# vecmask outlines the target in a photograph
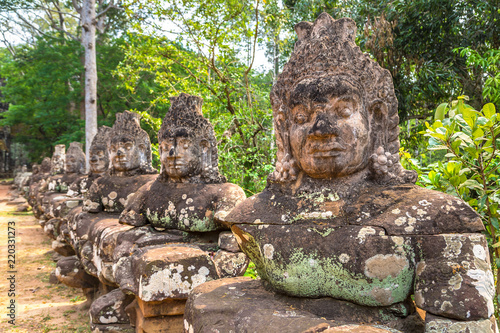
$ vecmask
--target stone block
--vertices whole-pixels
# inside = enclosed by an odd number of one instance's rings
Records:
[[[183,315],[169,316],[145,317],[141,310],[139,306],[136,306],[136,321],[135,325],[136,329],[136,333],[179,333],[183,332]]]
[[[128,315],[125,310],[127,306],[133,301],[133,297],[129,295],[125,295],[120,289],[116,289],[96,299],[92,304],[89,311],[91,322],[95,324],[129,324],[130,320]]]
[[[116,270],[115,277],[121,288],[124,281],[126,281],[127,289],[145,302],[158,301],[162,301],[166,299],[186,299],[190,291],[197,286],[207,281],[218,279],[218,275],[215,266],[208,253],[195,246],[183,245],[175,244],[177,245],[166,245],[159,247],[141,249],[137,251],[130,257],[130,261],[128,270],[122,269]]]
[[[136,301],[141,310],[144,317],[170,316],[183,315],[186,303],[186,299],[166,299],[162,301],[158,302],[146,302],[137,297],[136,296]]]
[[[249,261],[248,257],[242,252],[236,252],[236,253],[219,250],[212,259],[215,264],[218,274],[220,278],[233,277],[239,276],[243,275],[248,265]]]
[[[232,232],[226,231],[219,233],[218,245],[220,249],[225,250],[231,252],[239,252],[241,251],[237,241],[235,237]]]

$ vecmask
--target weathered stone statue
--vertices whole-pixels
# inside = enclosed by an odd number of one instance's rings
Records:
[[[107,150],[107,145],[109,134],[111,128],[104,126],[100,126],[93,140],[89,151],[90,173],[76,178],[70,186],[67,192],[64,196],[60,196],[51,204],[54,206],[52,210],[54,218],[48,222],[53,224],[56,237],[52,244],[53,249],[61,255],[66,256],[74,254],[74,245],[70,236],[71,229],[68,229],[68,221],[70,225],[74,217],[81,212],[81,207],[83,200],[83,196],[88,190],[88,189],[96,179],[105,174],[109,166],[109,156]],[[84,159],[79,167],[81,171],[85,166]]]
[[[110,161],[107,147],[109,136],[110,128],[106,126],[100,126],[93,140],[89,152],[89,159],[90,171],[89,175],[72,183],[69,187],[68,192],[68,196],[77,197],[84,195],[95,180],[105,174],[109,170]]]
[[[359,331],[376,332],[366,325],[384,324],[385,330],[396,329],[405,332],[496,332],[492,300],[494,293],[489,254],[480,217],[463,201],[452,196],[415,186],[415,173],[403,169],[399,162],[398,122],[397,103],[390,74],[355,46],[356,25],[352,19],[335,20],[323,12],[314,23],[302,22],[296,26],[298,39],[291,57],[272,89],[271,98],[278,151],[275,171],[269,176],[267,189],[237,206],[226,218],[242,249],[255,264],[260,276],[273,291],[286,295],[280,298],[260,287],[258,282],[237,280],[202,286],[192,294],[186,308],[186,330],[203,331],[205,327],[216,327],[221,331],[259,331],[257,322],[274,323],[266,328],[299,333],[317,325],[339,326],[350,325]],[[416,315],[412,295],[416,306],[426,311],[425,328]],[[224,319],[210,314],[225,312]]]
[[[128,111],[116,115],[117,119],[109,134],[107,145],[107,149],[111,163],[109,172],[94,180],[86,194],[83,204],[83,212],[76,214],[68,223],[69,234],[76,253],[77,257],[58,261],[57,274],[60,281],[70,286],[83,288],[87,295],[88,303],[93,303],[96,290],[100,288],[100,293],[109,298],[108,291],[116,287],[113,271],[113,251],[119,234],[132,228],[119,224],[118,217],[128,201],[142,185],[155,179],[155,171],[151,165],[151,148],[148,134],[140,128],[138,115]],[[113,322],[125,330],[130,330],[129,323]],[[92,321],[92,325],[100,325],[105,323]],[[105,157],[102,162],[102,166],[106,165]]]
[[[239,249],[235,241],[231,244],[231,233],[221,231],[229,229],[219,222],[239,203],[247,197],[239,186],[227,182],[219,172],[216,140],[212,126],[201,112],[202,98],[181,93],[178,97],[171,98],[171,107],[164,119],[158,135],[161,165],[161,173],[154,182],[148,183],[138,190],[133,200],[129,202],[120,216],[120,222],[136,227],[119,235],[114,253],[115,263],[114,269],[116,281],[122,291],[136,296],[135,311],[137,330],[166,325],[173,331],[181,328],[185,301],[190,291],[203,282],[243,274],[248,264],[248,259]],[[103,313],[114,314],[108,307],[99,307],[92,305],[90,317],[100,317]]]
[[[56,174],[60,174],[64,173],[65,169],[66,152],[66,148],[64,144],[59,144],[54,147],[54,151],[53,155],[51,159],[51,172],[54,176]]]
[[[148,134],[140,128],[139,121],[139,115],[128,111],[116,115],[117,118],[110,134],[110,140],[108,144],[109,157],[111,164],[109,176],[99,178],[89,189],[84,205],[84,210],[93,213],[104,211],[111,213],[120,213],[123,209],[128,199],[134,194],[137,189],[145,183],[155,178],[149,175],[157,173],[151,166],[151,145]]]
[[[90,174],[82,179],[77,180],[71,184],[67,194],[68,198],[61,204],[62,208],[59,210],[61,222],[59,224],[58,235],[56,240],[52,244],[53,250],[66,257],[59,260],[57,264],[56,276],[63,283],[69,286],[82,289],[87,295],[87,301],[83,307],[88,308],[92,301],[94,292],[99,283],[97,278],[86,273],[78,255],[81,253],[81,249],[87,239],[82,240],[82,226],[77,222],[86,222],[79,217],[82,211],[83,196],[87,193],[88,189],[98,177],[106,175],[110,164],[108,150],[109,134],[112,129],[106,126],[100,126],[93,140],[89,152]]]
[[[187,231],[204,232],[225,229],[223,225],[219,223],[219,218],[224,218],[235,205],[247,197],[239,186],[225,182],[225,178],[219,174],[216,141],[212,125],[204,118],[201,112],[202,98],[185,94],[171,98],[172,107],[165,117],[158,135],[159,147],[162,171],[155,181],[140,189],[134,202],[128,205],[120,217],[120,222],[134,226],[140,226],[150,223],[156,230],[175,229]]]
[[[50,236],[55,239],[58,236],[56,231],[57,227],[53,222],[57,221],[53,219],[59,215],[54,209],[58,207],[58,203],[65,199],[69,186],[74,182],[87,177],[84,175],[85,169],[85,155],[82,150],[80,142],[72,142],[65,155],[65,172],[61,175],[57,174],[50,177],[48,181],[48,191],[44,193],[42,200],[42,209],[44,213],[40,222],[44,228],[44,231]],[[59,168],[58,163],[54,163],[52,167]]]
[[[35,216],[38,220],[43,213],[41,207],[38,203],[37,198],[38,198],[38,194],[42,188],[46,188],[46,184],[47,180],[50,176],[50,157],[45,157],[40,165],[38,173],[34,174],[30,181],[30,185],[28,198],[28,202],[30,206],[32,206],[34,216]]]

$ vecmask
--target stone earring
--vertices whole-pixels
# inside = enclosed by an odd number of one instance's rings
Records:
[[[296,180],[299,170],[298,166],[294,157],[292,158],[290,154],[286,154],[282,161],[276,163],[276,169],[277,175],[276,179],[280,181],[291,181]]]
[[[384,147],[380,146],[376,149],[376,152],[370,156],[371,169],[373,173],[373,177],[377,180],[382,180],[394,175],[393,169],[394,165],[394,160],[393,155],[389,152],[385,152]]]

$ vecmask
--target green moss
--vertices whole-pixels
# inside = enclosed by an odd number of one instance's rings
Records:
[[[326,201],[332,202],[340,200],[340,198],[336,192],[332,192],[328,189],[324,189],[323,191],[319,192],[308,193],[300,194],[298,197],[306,200],[316,204],[323,203]]]
[[[370,306],[379,306],[386,305],[377,300],[373,294],[376,289],[390,290],[390,303],[403,302],[411,291],[413,276],[413,270],[406,266],[396,277],[389,276],[382,280],[369,278],[362,274],[356,274],[345,268],[336,255],[326,257],[315,252],[307,253],[301,248],[292,249],[289,259],[285,261],[275,249],[271,259],[264,257],[263,252],[250,234],[245,234],[244,251],[255,264],[260,276],[268,281],[276,289],[290,295],[301,297],[313,297],[328,296]]]
[[[191,217],[193,218],[189,218],[190,223],[188,227],[190,231],[199,232],[206,232],[216,230],[216,228],[214,224],[212,219],[205,217],[202,219]],[[182,223],[182,228],[188,228],[180,221],[179,222],[180,225]]]
[[[323,237],[327,237],[327,236],[336,229],[333,228],[328,228],[323,230],[319,230],[315,228],[311,228],[311,230],[319,234]]]

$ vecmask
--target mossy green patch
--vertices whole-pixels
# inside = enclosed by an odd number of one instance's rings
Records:
[[[384,306],[404,301],[410,293],[413,285],[413,269],[408,265],[401,270],[395,277],[390,275],[382,280],[375,278],[369,278],[361,273],[355,273],[342,264],[336,255],[323,253],[319,254],[316,250],[307,253],[301,248],[292,249],[290,257],[285,260],[277,248],[273,247],[273,256],[263,256],[264,251],[250,234],[244,233],[245,240],[242,245],[244,251],[255,264],[260,276],[267,281],[276,289],[289,295],[301,297],[317,297],[328,296],[353,302],[358,304],[370,306]],[[414,256],[413,252],[406,253],[410,263],[414,261]]]

